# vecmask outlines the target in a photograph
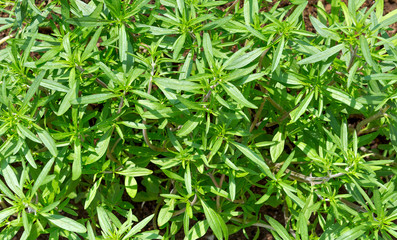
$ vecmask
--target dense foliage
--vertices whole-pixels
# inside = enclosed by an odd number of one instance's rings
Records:
[[[376,0],[371,7],[363,7],[364,0],[331,0],[329,12],[319,0],[316,16],[304,21],[305,0],[293,0],[285,7],[262,0],[231,1],[191,0],[130,1],[114,0],[71,1],[57,0],[37,4],[32,0],[20,1],[1,1],[1,12],[9,17],[0,18],[1,31],[9,31],[9,35],[0,41],[8,45],[0,51],[0,207],[1,239],[36,239],[46,234],[52,239],[150,239],[197,239],[208,232],[218,239],[230,239],[241,232],[253,240],[267,230],[277,239],[390,239],[397,236],[397,200],[395,168],[397,145],[397,36],[388,36],[389,26],[397,21],[397,10],[385,15],[383,0]],[[136,211],[144,205],[154,205],[153,211],[136,216]],[[245,228],[257,227],[257,236],[247,235]],[[278,209],[282,217],[277,216],[267,209]],[[316,30],[306,31],[308,25]]]

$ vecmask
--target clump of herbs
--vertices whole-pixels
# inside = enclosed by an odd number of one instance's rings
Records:
[[[243,233],[248,238],[257,239],[265,229],[277,239],[389,239],[397,237],[397,200],[395,168],[397,145],[397,71],[397,37],[388,35],[389,26],[397,21],[397,9],[384,16],[384,1],[378,0],[370,7],[363,7],[364,0],[330,0],[331,10],[327,11],[320,0],[317,5],[317,16],[304,21],[306,0],[291,0],[289,6],[279,7],[280,1],[248,0],[244,1],[170,0],[152,1],[90,0],[55,0],[36,5],[34,0],[22,1],[1,1],[3,17],[0,21],[0,30],[8,33],[1,41],[3,47],[0,51],[0,207],[1,239],[36,239],[46,235],[51,239],[174,239],[178,236],[196,240],[211,231],[217,239],[233,239],[233,234]],[[263,210],[273,207],[283,211],[282,219]],[[257,228],[256,236],[247,235],[245,229],[253,226]],[[154,206],[152,210],[136,216],[144,205]],[[314,33],[306,30],[308,23],[314,27]]]

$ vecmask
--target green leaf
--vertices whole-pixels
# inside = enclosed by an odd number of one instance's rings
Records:
[[[13,200],[16,200],[16,197],[15,196],[3,182],[3,181],[0,180],[0,190],[4,195],[5,193],[5,196]]]
[[[203,118],[203,114],[202,113],[198,113],[191,118],[177,131],[176,135],[179,137],[183,137],[189,134],[202,122]]]
[[[18,212],[18,207],[16,206],[12,206],[14,207],[9,207],[4,209],[1,211],[0,212],[0,223],[3,223],[4,220],[14,214]]]
[[[103,62],[99,62],[98,64],[103,71],[110,79],[111,80],[122,86],[124,85],[123,82],[121,82],[109,67],[105,64]]]
[[[89,58],[92,54],[92,53],[96,47],[99,38],[102,31],[103,27],[99,27],[96,31],[94,35],[93,35],[91,39],[85,48],[81,56],[81,61],[84,61]]]
[[[127,73],[131,68],[133,64],[134,60],[132,55],[131,55],[133,52],[133,48],[130,41],[124,24],[121,24],[121,26],[119,30],[119,56],[122,67],[125,73]]]
[[[275,230],[280,237],[284,240],[291,240],[291,239],[286,229],[277,221],[271,217],[267,216],[265,216],[266,219],[269,223]]]
[[[5,124],[1,125],[0,130],[0,136],[4,135],[7,131],[11,128],[9,123],[3,123]],[[19,125],[18,123],[17,126]]]
[[[153,213],[152,215],[150,215],[144,219],[142,220],[138,223],[122,238],[123,240],[128,239],[138,233],[153,219],[154,215]]]
[[[367,63],[372,67],[376,66],[371,56],[371,53],[368,44],[367,39],[362,35],[360,35],[360,44],[362,52],[363,55]]]
[[[228,82],[224,82],[226,83],[221,83],[221,85],[229,96],[237,102],[242,105],[250,108],[257,109],[257,106],[248,101],[238,89],[238,88],[234,86],[234,85]]]
[[[227,230],[225,231],[226,226],[222,218],[211,208],[204,201],[200,199],[204,212],[207,221],[209,225],[217,239],[221,239],[225,238],[226,239],[228,238],[228,234]]]
[[[157,220],[158,226],[160,227],[164,225],[171,219],[175,205],[175,198],[171,199],[160,209]]]
[[[210,37],[208,33],[204,33],[203,36],[203,43],[204,53],[207,61],[210,67],[211,65],[211,68],[214,62],[213,54],[213,50],[211,41]]]
[[[396,152],[397,150],[397,122],[391,122],[393,123],[389,125],[389,130],[390,138],[392,145]]]
[[[72,180],[74,181],[80,178],[80,177],[82,173],[82,166],[81,147],[81,143],[79,137],[77,137],[74,142],[74,157],[72,167]]]
[[[190,164],[187,164],[185,170],[184,178],[185,182],[185,186],[188,193],[188,194],[192,194],[192,181],[190,169]]]
[[[95,162],[97,161],[107,152],[109,143],[111,138],[111,133],[112,135],[113,129],[111,128],[109,128],[103,135],[97,143],[97,144],[95,148],[95,153],[88,156],[87,161],[86,159],[86,164],[90,164]]]
[[[145,168],[136,167],[132,167],[121,171],[115,172],[118,174],[127,176],[132,177],[136,177],[149,175],[153,173],[153,171]]]
[[[26,137],[31,140],[38,143],[42,143],[40,139],[29,130],[29,129],[22,125],[18,123],[17,124],[18,129],[24,137]]]
[[[81,224],[67,217],[60,215],[53,214],[41,213],[41,215],[47,219],[52,223],[57,226],[68,231],[79,233],[83,233],[87,232],[87,230],[84,225]]]
[[[111,236],[113,231],[112,222],[107,213],[105,209],[101,207],[97,207],[98,220],[102,231],[104,231],[105,234],[109,236]]]
[[[250,25],[252,23],[254,16],[258,14],[258,4],[257,0],[246,0],[248,1],[244,1],[244,8],[243,6],[244,13],[244,17],[245,23],[246,25]]]
[[[190,81],[184,80],[178,80],[166,78],[154,78],[154,82],[159,85],[160,85],[165,88],[181,91],[194,92],[200,93],[202,92],[198,90],[202,88],[202,86],[196,83]]]
[[[134,177],[126,176],[125,179],[125,183],[124,181],[125,188],[128,194],[131,198],[135,198],[135,197],[137,193],[138,187],[136,179]]]
[[[43,78],[46,72],[45,70],[42,70],[36,77],[29,89],[25,97],[24,98],[21,108],[22,109],[26,108],[28,104],[38,89]]]
[[[297,121],[301,115],[305,112],[312,99],[314,95],[314,91],[311,91],[299,105],[297,108],[290,112],[291,120],[292,123]]]
[[[209,226],[208,221],[204,220],[205,221],[200,221],[195,224],[189,231],[187,235],[188,236],[185,236],[184,240],[195,240],[200,238],[206,234]]]
[[[138,123],[130,121],[122,121],[118,123],[128,127],[136,129],[148,129],[152,126],[141,123]]]
[[[88,236],[88,240],[96,240],[96,237],[94,232],[91,226],[91,223],[88,221],[86,225],[87,225]]]
[[[275,179],[274,175],[271,172],[269,168],[262,157],[257,154],[250,149],[246,146],[242,144],[235,142],[229,142],[231,143],[235,146],[247,157],[254,163],[258,166],[261,171],[262,172],[267,176],[273,179]]]
[[[67,87],[55,81],[51,80],[43,79],[40,84],[40,86],[56,91],[65,92],[63,93],[68,93],[70,89]]]
[[[71,102],[71,100],[76,98],[78,93],[78,82],[74,79],[76,79],[75,76],[76,75],[75,68],[72,68],[69,75],[69,80],[70,88],[69,90],[63,99],[60,105],[57,115],[60,116],[64,114],[71,106],[70,100]]]
[[[347,231],[343,231],[343,233],[335,240],[353,240],[357,239],[361,236],[367,231],[364,229],[368,227],[365,225],[359,225],[352,228],[348,227],[344,229],[348,229]]]
[[[37,167],[37,165],[34,159],[31,151],[25,141],[23,141],[23,144],[21,148],[22,150],[21,152],[26,159],[33,168],[36,169]]]
[[[272,139],[272,141],[276,143],[270,147],[270,152],[271,158],[273,162],[276,162],[277,160],[284,150],[285,140],[285,135],[281,129],[279,129]]]
[[[102,178],[100,178],[100,179],[96,181],[90,189],[88,193],[88,196],[86,200],[84,205],[84,209],[87,209],[90,205],[94,199],[96,195],[96,193],[101,183]]]
[[[186,35],[185,33],[178,37],[178,38],[175,42],[173,46],[173,58],[174,60],[178,59],[181,51],[185,45]]]
[[[365,76],[364,75],[364,80],[373,81],[397,81],[397,74],[387,73],[380,73],[378,74],[373,74]]]
[[[37,129],[37,133],[39,137],[44,145],[49,151],[53,156],[57,156],[58,154],[57,148],[54,140],[51,136],[46,130],[42,129]]]
[[[83,17],[79,18],[71,18],[66,20],[67,23],[74,25],[85,27],[97,27],[110,24],[113,21],[108,20],[92,18],[93,17]]]
[[[224,67],[226,70],[230,70],[237,69],[241,68],[251,63],[263,53],[265,51],[261,48],[258,48],[248,53],[244,53],[241,57],[240,55],[244,52],[237,51],[239,52],[234,53],[230,59],[226,62],[225,61]]]
[[[35,181],[33,187],[32,187],[30,195],[32,196],[36,193],[39,188],[43,183],[46,177],[51,169],[52,166],[55,160],[54,156],[52,159],[47,162],[43,169]]]
[[[9,164],[5,161],[3,161],[2,164],[2,171],[4,179],[8,186],[18,197],[22,199],[24,198],[24,194],[18,180],[16,175],[15,174],[13,169],[12,169],[10,164]]]
[[[323,87],[323,92],[325,93],[334,99],[339,101],[357,110],[363,110],[364,108],[364,106],[360,103],[356,101],[357,100],[353,98],[348,95],[348,94],[337,88],[329,86],[325,87]]]
[[[315,54],[298,62],[298,64],[306,64],[315,63],[321,61],[325,61],[330,57],[331,57],[339,52],[343,49],[344,45],[343,44],[339,44],[322,52],[318,53]]]
[[[96,94],[80,97],[71,101],[71,104],[88,104],[99,103],[111,98],[115,98],[119,96],[118,95],[111,93],[98,93],[100,94]]]
[[[284,35],[278,44],[276,51],[274,53],[272,64],[272,72],[274,72],[277,67],[278,66],[283,52],[285,41]]]
[[[210,22],[206,24],[199,29],[199,31],[204,31],[211,30],[217,28],[221,26],[223,26],[227,23],[232,19],[232,16],[229,15],[229,16],[224,17]]]

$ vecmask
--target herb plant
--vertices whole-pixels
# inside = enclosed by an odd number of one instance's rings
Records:
[[[218,239],[237,239],[244,234],[247,239],[258,239],[268,232],[276,239],[397,239],[396,153],[397,149],[397,37],[389,35],[390,26],[397,21],[397,10],[384,15],[384,0],[376,0],[372,5],[364,6],[364,0],[330,0],[328,11],[321,0],[316,4],[317,16],[306,17],[307,0],[292,0],[285,6],[265,0],[227,1],[195,0],[126,1],[118,0],[57,0],[35,4],[34,0],[18,1],[2,0],[0,29],[8,34],[0,41],[0,137],[0,239],[164,239],[196,239],[213,234]],[[257,234],[250,234],[246,231],[253,228]]]

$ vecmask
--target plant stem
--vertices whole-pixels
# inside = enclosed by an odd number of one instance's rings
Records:
[[[370,117],[365,119],[357,124],[356,129],[356,130],[359,136],[361,134],[363,126],[364,126],[373,121],[384,116],[385,116],[385,112],[391,107],[388,105],[383,109],[381,110],[377,113],[371,116]]]
[[[250,132],[252,132],[256,125],[258,121],[264,106],[265,102],[266,102],[266,98],[264,98],[263,101],[260,106],[258,110],[255,115],[254,120],[251,125],[249,131]]]

